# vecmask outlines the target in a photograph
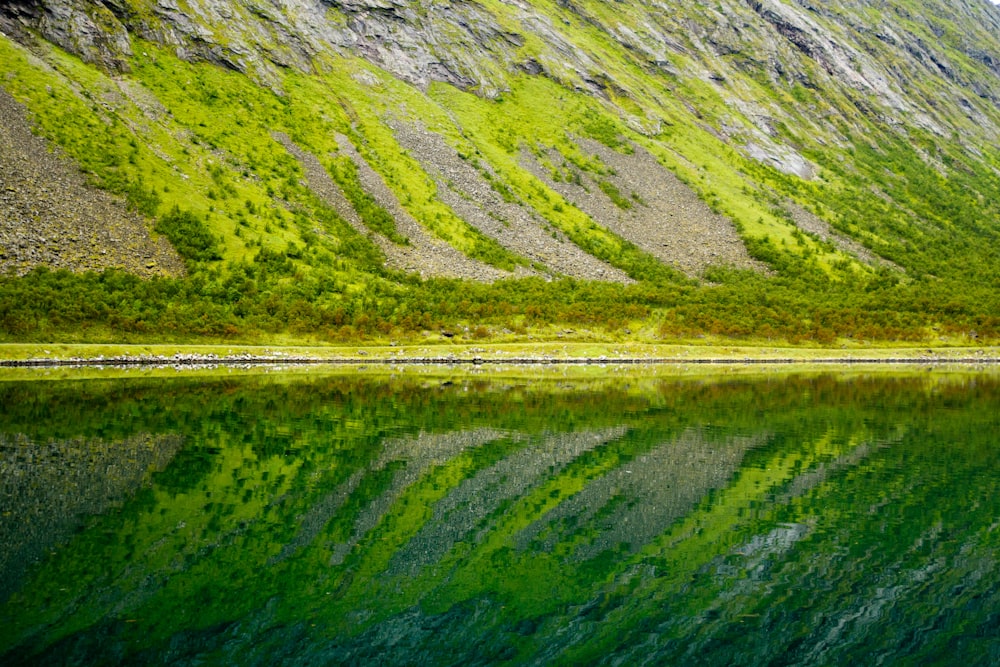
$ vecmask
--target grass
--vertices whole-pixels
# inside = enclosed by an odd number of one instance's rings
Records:
[[[449,360],[469,360],[477,358],[494,361],[523,359],[568,361],[591,360],[601,363],[630,360],[658,360],[680,363],[718,361],[739,364],[748,361],[792,361],[806,363],[834,359],[883,361],[905,359],[917,362],[931,360],[940,362],[972,358],[993,362],[1000,361],[1000,346],[950,346],[922,347],[881,345],[842,347],[780,347],[762,343],[734,345],[719,340],[701,344],[677,343],[544,341],[533,342],[479,344],[469,343],[382,345],[306,345],[284,344],[269,345],[167,344],[132,345],[112,344],[22,344],[8,343],[0,344],[0,360],[10,361],[39,360],[63,361],[67,360],[146,356],[168,358],[187,355],[238,359],[246,355],[277,360],[296,358],[337,361],[346,359],[360,362],[389,359],[400,362],[430,358]]]

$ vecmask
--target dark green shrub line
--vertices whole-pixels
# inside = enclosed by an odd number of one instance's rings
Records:
[[[180,255],[190,263],[195,262],[203,262],[223,259],[218,240],[213,236],[202,217],[189,211],[183,210],[176,206],[172,210],[161,216],[155,226],[155,230],[167,237]]]
[[[807,277],[770,279],[748,272],[717,272],[724,282],[714,287],[639,285],[632,286],[564,280],[519,279],[487,284],[438,279],[426,280],[370,277],[363,291],[352,290],[350,273],[337,278],[321,272],[300,272],[286,252],[263,247],[252,262],[228,266],[224,276],[202,271],[188,278],[143,280],[116,270],[80,275],[40,268],[20,278],[0,277],[0,339],[11,341],[55,340],[184,342],[195,339],[253,340],[286,334],[317,340],[342,341],[470,328],[470,335],[482,337],[502,331],[523,335],[530,329],[552,326],[583,327],[594,331],[621,332],[637,323],[656,324],[658,335],[666,339],[694,337],[707,334],[743,339],[829,344],[840,338],[871,341],[922,341],[934,336],[957,336],[982,341],[1000,338],[1000,310],[995,291],[986,286],[974,293],[949,294],[949,286],[896,285],[870,290],[865,284],[820,286]]]

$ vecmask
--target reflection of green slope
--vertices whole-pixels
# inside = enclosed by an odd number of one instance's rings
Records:
[[[510,619],[550,615],[565,605],[584,604],[595,594],[594,582],[612,578],[630,568],[629,559],[616,557],[584,560],[571,556],[592,541],[595,526],[589,524],[545,550],[515,548],[518,537],[592,486],[633,462],[656,441],[631,433],[599,448],[588,450],[564,469],[550,468],[550,476],[523,490],[522,496],[504,504],[469,528],[478,528],[478,535],[471,530],[446,553],[424,569],[388,567],[387,553],[394,553],[397,562],[415,534],[414,524],[429,520],[426,506],[422,516],[385,522],[388,529],[395,526],[399,534],[375,533],[357,558],[367,564],[367,573],[359,572],[342,598],[325,604],[322,612],[332,619],[355,618],[355,633],[419,603],[429,614],[442,613],[485,595],[500,601]],[[641,553],[678,551],[670,560],[679,564],[676,581],[685,581],[692,571],[732,545],[725,538],[738,523],[744,509],[813,466],[814,460],[825,460],[841,453],[839,448],[822,441],[803,451],[783,452],[764,467],[745,470],[736,481],[708,503],[710,511],[697,513]],[[402,515],[412,510],[403,500],[397,510]],[[711,487],[704,487],[696,497],[704,497]],[[692,446],[681,439],[678,448]],[[587,438],[588,434],[574,434],[574,438]]]
[[[434,566],[460,543],[468,545],[477,543],[490,532],[512,504],[546,478],[557,473],[578,457],[623,435],[625,430],[619,428],[599,431],[547,434],[464,481],[458,489],[434,507],[434,517],[424,525],[419,534],[394,556],[391,574],[417,577],[423,568]]]
[[[759,587],[741,599],[765,631],[788,636],[797,633],[810,640],[798,653],[804,661],[853,663],[876,660],[890,662],[896,647],[910,645],[909,659],[915,664],[934,664],[952,660],[957,655],[999,656],[996,632],[1000,595],[995,578],[1000,531],[995,517],[1000,516],[1000,453],[995,440],[997,421],[996,415],[979,426],[945,419],[928,420],[924,428],[933,437],[881,449],[866,466],[851,469],[797,502],[791,510],[816,522],[824,548],[811,550],[810,558],[793,557],[783,564],[782,578],[809,582],[804,588]],[[766,611],[777,603],[795,602],[810,610],[793,627],[773,628],[777,619]],[[857,512],[827,513],[824,499],[838,495],[850,497]],[[842,580],[852,581],[854,595],[844,598]],[[909,636],[917,628],[924,629],[920,637]]]
[[[387,512],[379,529],[373,531],[352,560],[360,563],[351,588],[345,591],[342,599],[324,609],[325,613],[336,619],[353,610],[369,608],[372,622],[426,599],[427,594],[440,586],[442,576],[452,570],[477,572],[480,560],[491,558],[497,545],[506,546],[505,533],[531,518],[509,518],[519,515],[519,508],[537,504],[534,499],[539,493],[554,500],[557,496],[552,489],[563,481],[562,469],[571,468],[590,453],[593,447],[603,445],[610,435],[584,432],[561,436],[566,440],[571,440],[569,456],[549,457],[536,446],[514,452],[508,451],[495,452],[510,455],[537,455],[546,469],[546,476],[529,474],[535,483],[524,486],[525,496],[501,497],[495,506],[484,506],[485,515],[474,518],[476,531],[484,536],[480,542],[473,534],[468,541],[456,541],[449,553],[444,554],[430,567],[403,575],[395,574],[389,568],[390,562],[397,561],[394,568],[407,572],[412,568],[397,556],[432,519],[434,506],[447,501],[443,491],[450,491],[465,479],[472,479],[489,463],[491,469],[502,463],[499,456],[479,457],[482,467],[468,468],[462,477],[451,477],[447,467],[413,487]],[[452,464],[461,465],[467,454],[463,453]]]
[[[632,552],[647,544],[663,532],[680,517],[691,511],[711,490],[724,487],[737,470],[747,450],[759,444],[761,439],[721,437],[701,429],[689,429],[675,439],[668,440],[590,484],[546,516],[544,522],[537,522],[518,536],[518,547],[549,551],[561,544],[577,544],[570,556],[576,560],[587,560],[606,551]]]
[[[604,567],[574,558],[573,554],[592,541],[592,532],[600,529],[588,522],[570,533],[546,550],[517,548],[520,536],[540,525],[548,526],[541,531],[558,529],[562,518],[557,515],[551,524],[550,515],[595,484],[634,462],[659,444],[662,437],[670,434],[646,425],[632,430],[614,442],[585,454],[559,474],[546,479],[515,502],[491,528],[480,544],[469,545],[469,554],[458,550],[441,561],[441,568],[454,570],[447,585],[438,595],[438,601],[432,608],[441,608],[485,593],[498,598],[515,615],[533,616],[549,612],[561,605],[580,601],[589,591],[595,576],[603,576],[609,567],[615,567],[615,560],[603,562]],[[703,487],[698,496],[704,496],[712,487]]]
[[[595,628],[585,645],[565,655],[566,664],[584,662],[622,642],[623,630],[630,624],[617,622],[623,619],[648,619],[651,609],[661,608],[671,600],[683,596],[689,613],[699,613],[708,602],[698,590],[685,590],[690,583],[698,579],[704,566],[758,535],[765,534],[778,525],[773,516],[776,509],[766,509],[769,499],[799,476],[813,469],[822,461],[842,456],[861,443],[832,437],[828,432],[813,442],[805,442],[797,447],[778,449],[764,465],[743,468],[727,487],[706,500],[704,507],[686,517],[657,539],[644,547],[637,557],[623,563],[620,570],[626,580],[600,592],[603,598],[617,601],[604,618],[605,623]],[[809,531],[802,531],[797,537],[804,538]]]
[[[648,557],[598,596],[606,610],[583,621],[575,634],[579,644],[559,658],[568,665],[613,654],[625,660],[698,661],[703,664],[758,664],[778,660],[794,665],[872,662],[872,650],[880,647],[889,660],[899,648],[918,648],[931,662],[946,658],[959,640],[982,649],[992,642],[983,631],[995,622],[996,584],[983,579],[996,568],[997,467],[1000,451],[983,458],[975,452],[981,438],[950,454],[947,466],[941,466],[939,444],[953,439],[906,439],[906,443],[866,450],[864,459],[781,506],[760,502],[784,474],[794,471],[796,456],[779,455],[770,471],[752,471],[713,502],[708,512],[693,515],[657,545],[650,545]],[[948,630],[929,641],[903,636],[915,628],[942,624],[939,612],[956,593],[973,613],[959,623],[943,622]],[[932,475],[913,474],[914,455],[936,461]],[[970,517],[970,508],[985,510]],[[955,473],[939,475],[943,467]]]
[[[120,511],[99,517],[36,570],[20,593],[0,607],[0,651],[15,664],[72,652],[92,663],[117,655],[162,662],[163,656],[217,662],[354,663],[383,660],[446,662],[441,656],[534,662],[678,660],[685,656],[745,664],[745,652],[815,659],[860,657],[845,641],[866,636],[890,657],[904,639],[871,623],[872,614],[896,613],[918,626],[924,615],[945,624],[940,638],[917,647],[932,657],[967,631],[981,633],[998,601],[992,573],[997,536],[997,382],[980,378],[976,384],[929,383],[925,379],[840,382],[828,378],[665,384],[659,393],[583,392],[530,386],[513,393],[485,383],[476,392],[340,378],[307,378],[300,382],[179,383],[160,393],[110,390],[121,402],[100,409],[102,394],[92,387],[77,428],[89,432],[120,432],[147,423],[194,443]],[[0,418],[25,425],[35,415],[73,404],[73,391],[54,392]],[[971,610],[968,622],[932,616],[933,601],[948,600],[948,591]],[[989,638],[972,636],[963,645],[990,650]],[[672,496],[657,484],[688,485]]]
[[[455,392],[432,402],[417,392],[391,390],[349,378],[258,390],[254,380],[243,386],[225,381],[207,402],[201,386],[171,382],[157,395],[143,391],[141,381],[130,391],[121,383],[86,388],[78,399],[75,387],[55,388],[51,397],[28,396],[11,384],[2,388],[24,398],[4,417],[35,429],[70,430],[72,424],[86,432],[117,433],[143,422],[183,432],[206,445],[182,451],[183,467],[165,471],[163,488],[145,494],[119,515],[104,517],[48,563],[31,595],[53,602],[38,606],[23,596],[12,599],[4,610],[3,646],[10,646],[21,632],[48,627],[44,635],[51,642],[105,618],[110,610],[128,620],[141,644],[153,643],[172,631],[178,618],[195,627],[207,627],[243,613],[286,589],[285,568],[259,569],[280,554],[280,545],[293,541],[294,521],[316,503],[319,490],[344,482],[382,446],[379,433],[439,427],[457,421],[491,421],[498,409],[488,395],[468,401]],[[573,400],[570,396],[536,403],[545,408],[512,412],[507,418],[516,425],[547,422],[549,413],[562,413]],[[470,462],[469,456],[435,470],[428,484],[440,487],[451,465],[457,482]],[[359,486],[361,500],[393,479],[377,472]],[[65,410],[81,418],[57,422],[37,416]],[[403,499],[417,509],[424,500],[419,489],[406,489],[414,498]],[[399,468],[400,461],[388,461],[387,473]],[[330,567],[329,556],[316,566]],[[614,421],[605,416],[594,416],[597,421]],[[344,526],[343,516],[330,525]],[[507,451],[498,446],[495,457]],[[315,579],[315,570],[303,576]]]
[[[267,546],[263,541],[240,544],[239,531],[249,521],[279,524],[269,500],[288,490],[292,469],[279,458],[260,462],[246,448],[222,447],[215,458],[213,471],[198,486],[177,494],[154,489],[146,493],[139,508],[102,518],[68,548],[59,551],[47,564],[47,576],[35,582],[30,594],[43,599],[64,600],[64,604],[39,607],[29,603],[26,591],[12,597],[6,609],[22,609],[15,622],[22,627],[57,625],[52,640],[99,622],[109,609],[89,602],[102,599],[125,613],[145,607],[155,611],[155,618],[143,618],[154,627],[161,619],[170,624],[183,613],[197,624],[219,622],[217,616],[233,611],[216,599],[211,605],[190,606],[191,596],[218,583],[219,570],[225,569],[227,579],[252,578],[261,554],[243,551]],[[217,549],[221,555],[233,552],[219,547],[240,545],[240,558],[205,558]],[[277,484],[267,482],[273,477]]]
[[[91,516],[101,514],[117,506],[148,482],[152,472],[163,470],[182,444],[180,438],[139,433],[123,439],[75,438],[34,442],[21,434],[10,436],[0,431],[0,546],[0,600],[9,596],[21,581],[25,570],[47,550],[56,548]]]

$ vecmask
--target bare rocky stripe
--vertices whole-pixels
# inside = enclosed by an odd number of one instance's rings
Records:
[[[535,157],[525,152],[522,156],[522,165],[575,206],[615,233],[668,264],[692,276],[699,276],[707,267],[725,265],[764,271],[768,268],[750,256],[732,221],[711,209],[690,187],[660,164],[655,157],[640,147],[633,147],[631,154],[619,153],[593,140],[578,137],[577,142],[584,153],[597,157],[610,173],[600,177],[582,171],[567,163],[566,170],[575,173],[576,178],[556,181]],[[620,208],[601,188],[598,181],[606,181],[615,187],[632,205],[626,209]],[[558,168],[563,169],[564,157],[556,151],[550,151],[547,157]]]
[[[122,198],[90,186],[73,161],[52,148],[46,140],[33,134],[31,123],[22,105],[0,87],[0,203],[0,273],[12,271],[20,276],[39,265],[79,272],[118,268],[146,277],[184,274],[184,264],[167,240],[151,233],[151,222],[130,209]]]
[[[470,160],[465,160],[439,135],[421,126],[395,121],[392,125],[401,144],[414,155],[435,180],[441,200],[466,221],[510,250],[546,267],[554,273],[576,278],[627,283],[632,281],[624,272],[583,251],[535,211],[521,202],[506,202]],[[480,163],[478,168],[496,176],[488,165]]]

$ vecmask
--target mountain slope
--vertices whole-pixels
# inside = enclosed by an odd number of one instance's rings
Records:
[[[578,1],[405,3],[392,0],[191,0],[17,1],[0,8],[0,83],[31,112],[40,132],[76,163],[93,185],[123,196],[146,221],[133,219],[129,237],[166,236],[186,261],[186,269],[142,250],[74,260],[66,234],[49,253],[33,251],[34,221],[5,221],[0,267],[21,274],[39,263],[87,270],[104,266],[178,276],[209,325],[201,333],[320,329],[335,337],[380,331],[432,329],[478,319],[516,332],[539,322],[641,323],[660,335],[722,334],[785,337],[928,337],[933,330],[987,336],[997,327],[1000,280],[1000,11],[982,0],[858,3],[723,0],[712,4]],[[493,282],[509,278],[608,282],[580,293],[526,283],[441,288],[411,275]],[[164,328],[165,305],[123,318],[139,331]],[[10,308],[8,332],[21,335],[52,325]],[[11,210],[32,206],[37,193],[1,178]],[[457,308],[449,294],[453,288],[466,297]],[[158,282],[147,300],[160,304]]]

